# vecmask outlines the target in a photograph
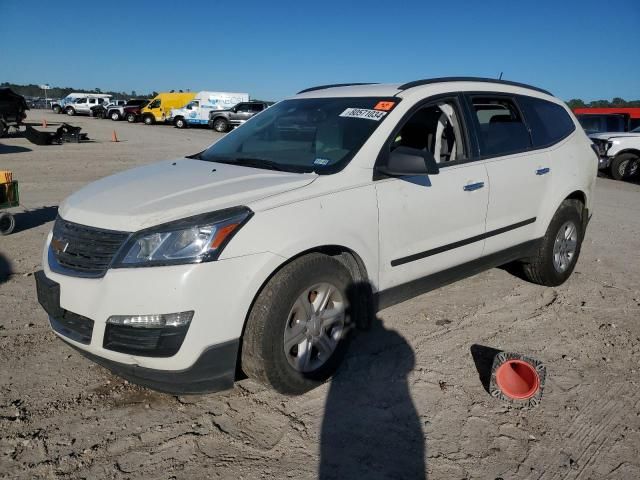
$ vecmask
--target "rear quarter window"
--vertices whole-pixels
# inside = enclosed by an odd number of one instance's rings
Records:
[[[530,129],[532,141],[534,148],[541,148],[550,146],[565,138],[575,130],[575,125],[565,108],[557,104],[540,99],[531,97],[521,96],[518,100],[528,125]]]

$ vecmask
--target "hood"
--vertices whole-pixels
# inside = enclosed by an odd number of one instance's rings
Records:
[[[614,138],[621,137],[640,137],[640,132],[601,132],[603,133],[591,134],[588,136],[592,139],[607,140]]]
[[[86,186],[66,199],[59,208],[60,215],[66,220],[85,225],[106,229],[132,232],[166,222],[230,207],[243,205],[247,206],[252,202],[308,185],[316,179],[317,175],[273,171],[183,158],[178,160],[160,162],[126,171],[101,179]]]

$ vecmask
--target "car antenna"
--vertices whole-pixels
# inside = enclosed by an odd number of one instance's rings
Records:
[[[503,72],[501,71],[499,75],[498,80],[502,80]]]

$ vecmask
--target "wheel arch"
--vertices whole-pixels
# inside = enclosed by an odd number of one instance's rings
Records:
[[[627,148],[617,152],[614,156],[614,158],[620,156],[618,155],[627,154],[633,154],[638,157],[640,158],[640,150],[632,148]]]
[[[246,312],[240,336],[240,346],[238,350],[236,362],[238,372],[241,372],[242,342],[250,314],[259,295],[271,279],[286,266],[298,258],[314,253],[320,253],[334,258],[342,263],[350,272],[354,281],[354,292],[361,301],[357,306],[357,311],[355,321],[356,326],[360,329],[368,329],[375,312],[375,297],[366,266],[360,255],[350,248],[335,244],[328,245],[320,245],[306,249],[286,259],[277,266],[262,282],[254,293],[250,305]]]

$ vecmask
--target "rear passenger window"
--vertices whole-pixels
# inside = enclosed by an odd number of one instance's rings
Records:
[[[566,137],[576,129],[574,123],[566,111],[562,106],[537,98],[522,96],[518,100],[530,129],[534,148],[540,148],[549,146],[561,140]]]
[[[479,126],[479,139],[481,156],[500,156],[524,151],[531,148],[531,141],[529,132],[515,104],[509,99],[498,97],[472,97],[473,108],[477,117]]]

